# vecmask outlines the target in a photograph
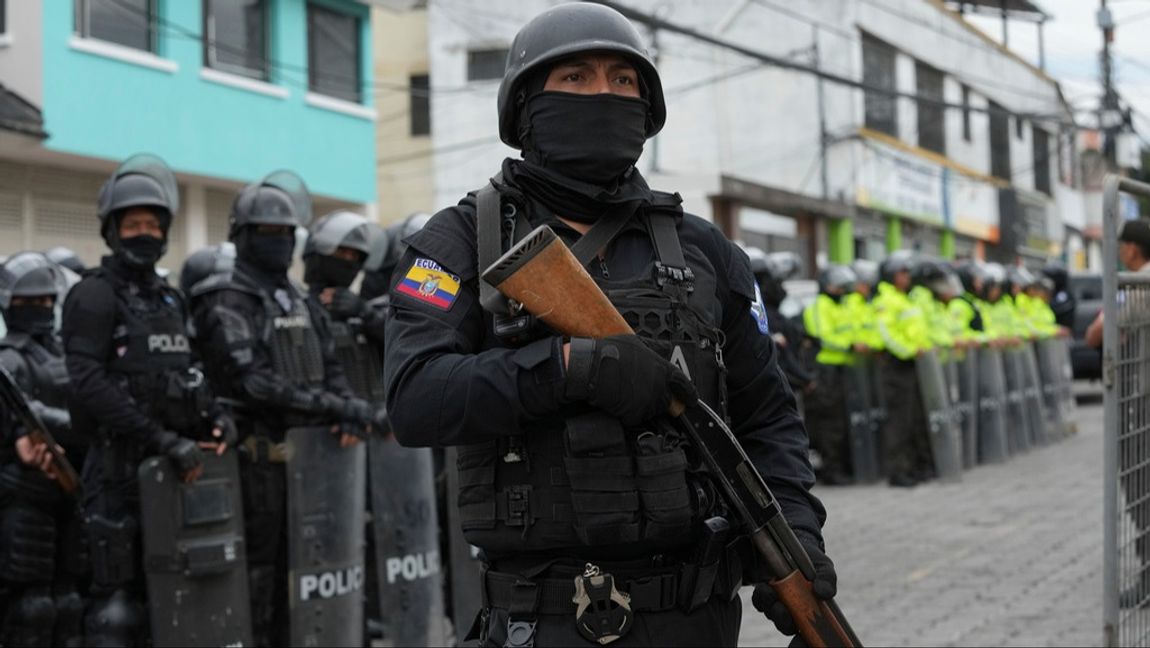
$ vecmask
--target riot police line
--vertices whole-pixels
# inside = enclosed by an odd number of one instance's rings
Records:
[[[767,304],[777,315],[777,338],[784,357],[779,363],[804,403],[813,459],[821,484],[871,483],[885,479],[891,486],[908,487],[936,478],[954,481],[976,465],[997,463],[1036,447],[1060,440],[1075,431],[1068,330],[1058,325],[1050,305],[1056,284],[1048,276],[1065,276],[1065,271],[1050,265],[1039,275],[1027,269],[971,260],[948,263],[899,250],[880,263],[860,260],[848,265],[831,264],[819,273],[817,294],[798,316],[786,317],[778,311],[787,294],[782,285],[796,277],[802,263],[791,253],[767,254],[753,248],[747,250]]]
[[[0,646],[263,645],[366,645],[373,637],[395,645],[443,645],[448,641],[443,577],[446,560],[436,483],[437,460],[430,450],[401,448],[390,435],[382,390],[382,332],[392,271],[402,251],[400,242],[428,220],[417,214],[385,230],[346,210],[314,218],[305,183],[292,172],[276,172],[239,190],[230,212],[229,241],[195,252],[184,263],[176,290],[157,271],[179,203],[178,184],[164,161],[143,153],[125,161],[102,187],[94,208],[110,252],[97,267],[85,269],[75,254],[63,249],[15,254],[0,263],[0,305],[8,332],[0,343],[0,363],[19,387],[32,418],[19,418],[6,406],[0,460]],[[298,227],[309,231],[302,251],[304,286],[288,278]],[[80,488],[70,493],[59,487],[65,461],[82,475]]]

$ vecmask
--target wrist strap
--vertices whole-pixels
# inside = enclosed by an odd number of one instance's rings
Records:
[[[575,400],[585,400],[590,395],[591,387],[590,383],[595,347],[595,340],[590,338],[571,338],[570,343],[565,388],[565,395],[569,398]]]

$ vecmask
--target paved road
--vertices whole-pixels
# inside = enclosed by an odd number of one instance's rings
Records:
[[[866,646],[1093,646],[1101,644],[1102,486],[1102,415],[1100,387],[1079,386],[1079,395],[1088,397],[1077,406],[1078,434],[1053,445],[1037,449],[997,466],[980,467],[965,473],[960,484],[929,484],[906,490],[882,486],[818,488],[818,493],[830,513],[824,532],[828,551],[839,569],[839,603]],[[740,644],[747,646],[785,646],[786,642],[750,604],[749,590],[743,592],[745,621]]]

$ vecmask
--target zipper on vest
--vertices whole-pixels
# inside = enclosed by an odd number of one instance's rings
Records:
[[[610,277],[609,271],[604,259],[602,256],[598,256],[597,258],[599,262],[600,269],[603,279],[609,279]]]

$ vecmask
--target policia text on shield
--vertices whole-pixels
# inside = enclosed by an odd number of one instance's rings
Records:
[[[783,517],[770,491],[723,420],[701,400],[687,405],[672,399],[669,411],[674,423],[686,432],[711,468],[725,496],[770,571],[771,584],[795,620],[800,635],[811,646],[860,646],[859,639],[833,600],[817,600],[811,588],[815,568]],[[526,236],[482,274],[481,278],[557,331],[567,336],[599,338],[634,333],[575,257],[549,227],[543,225]],[[697,427],[690,417],[697,412],[705,415]],[[539,282],[532,278],[546,276],[551,281]]]

